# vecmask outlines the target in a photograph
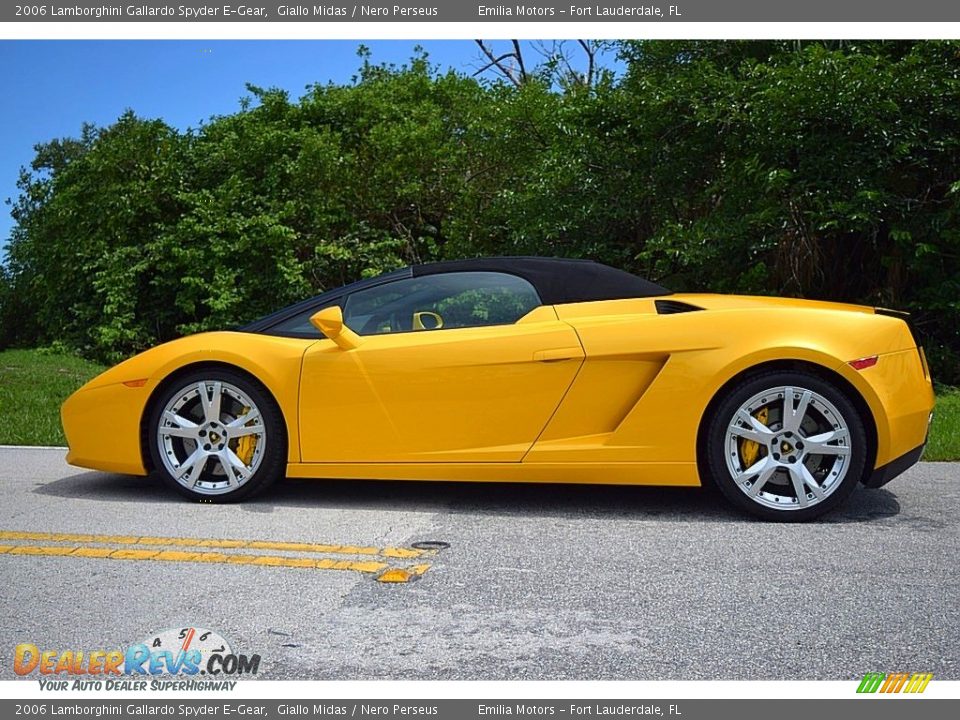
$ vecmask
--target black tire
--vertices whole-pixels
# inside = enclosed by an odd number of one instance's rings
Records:
[[[285,425],[280,409],[272,395],[261,383],[245,373],[225,368],[199,369],[176,376],[164,384],[152,404],[146,427],[146,436],[153,468],[167,486],[192,501],[208,503],[227,503],[246,500],[265,490],[285,474],[287,445]],[[186,400],[185,396],[196,390],[197,396],[190,419],[205,427],[210,427],[201,421],[205,409],[197,416],[196,403],[204,404],[199,397],[200,383],[204,383],[210,394],[205,396],[208,403],[215,395],[214,390],[220,382],[222,403],[234,408],[233,415],[225,408],[218,414],[221,419],[219,430],[220,437],[207,430],[203,431],[207,439],[217,438],[223,445],[210,447],[213,451],[220,447],[233,448],[235,458],[238,438],[229,439],[229,420],[245,416],[237,408],[245,398],[253,403],[249,407],[258,411],[259,419],[250,421],[258,430],[250,456],[256,457],[255,467],[247,466],[248,476],[242,480],[236,467],[228,471],[236,486],[231,489],[226,470],[218,457],[209,456],[202,458],[205,466],[199,470],[197,479],[207,488],[197,489],[177,480],[168,466],[189,459],[184,457],[200,450],[199,439],[170,438],[171,444],[162,449],[159,429],[162,421],[168,430],[173,424],[163,420],[165,410],[170,403]],[[188,402],[183,407],[184,415],[192,407]],[[170,459],[165,461],[162,453]]]
[[[700,469],[736,508],[765,520],[783,522],[800,522],[814,519],[832,510],[845,501],[863,476],[867,455],[867,435],[861,415],[846,394],[833,384],[814,374],[800,371],[767,371],[744,379],[726,392],[707,422],[704,451]],[[769,458],[771,465],[790,462],[792,467],[778,466],[770,480],[764,481],[754,497],[749,496],[750,487],[757,479],[739,484],[735,481],[732,466],[741,468],[741,478],[752,477],[743,471],[743,466],[757,467],[741,456],[735,456],[737,444],[744,441],[728,434],[740,408],[766,394],[774,395],[780,388],[790,388],[802,395],[804,391],[810,391],[834,407],[821,415],[814,407],[808,421],[828,423],[834,409],[839,415],[839,420],[834,427],[846,425],[845,471],[841,478],[828,488],[818,486],[824,498],[810,497],[813,487],[804,484],[803,503],[813,503],[801,508],[800,494],[792,484],[792,470],[803,471],[800,463],[815,464],[818,474],[823,463],[831,466],[823,472],[826,479],[839,461],[833,453],[804,455],[803,451],[792,450],[782,456],[772,454],[796,441],[793,436],[786,440],[775,431],[768,447],[758,444],[757,463]],[[782,493],[798,498],[782,506],[769,506]],[[795,437],[800,441],[806,439],[801,431]],[[765,492],[768,483],[773,482],[770,493]],[[770,408],[778,401],[771,397]],[[831,426],[825,423],[824,428],[829,432]],[[774,422],[770,426],[775,429],[778,423]]]

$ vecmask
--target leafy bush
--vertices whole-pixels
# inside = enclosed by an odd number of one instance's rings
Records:
[[[619,44],[626,69],[619,80],[604,72],[594,85],[550,86],[546,73],[532,73],[523,84],[483,83],[453,72],[440,73],[421,56],[398,68],[364,63],[352,85],[316,85],[295,102],[282,91],[254,87],[240,109],[186,133],[128,112],[107,128],[83,127],[79,137],[44,143],[21,178],[8,266],[0,276],[0,344],[63,345],[109,362],[179,334],[238,324],[305,295],[409,263],[476,255],[527,254],[591,257],[683,289],[790,294],[912,309],[939,379],[960,382],[960,44],[953,42],[867,42],[849,43],[637,41]]]

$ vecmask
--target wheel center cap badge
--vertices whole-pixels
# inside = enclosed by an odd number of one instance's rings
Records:
[[[785,441],[784,441],[782,442],[781,443],[781,452],[786,453],[790,453],[793,449],[793,448],[791,444]]]

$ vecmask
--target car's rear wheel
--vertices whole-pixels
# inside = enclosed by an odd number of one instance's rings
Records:
[[[229,502],[244,499],[265,489],[282,475],[285,467],[285,433],[280,411],[275,401],[262,385],[241,373],[219,368],[192,372],[177,378],[164,389],[153,405],[148,427],[151,457],[155,469],[169,486],[190,499],[203,502]]]
[[[767,372],[744,380],[729,391],[718,405],[709,423],[706,453],[709,473],[723,494],[737,507],[764,519],[782,521],[802,521],[817,517],[833,509],[847,498],[862,476],[867,456],[867,438],[862,419],[850,399],[834,385],[817,376],[803,372]]]

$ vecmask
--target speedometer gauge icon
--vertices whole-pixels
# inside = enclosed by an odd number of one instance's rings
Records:
[[[216,631],[201,627],[194,627],[169,628],[150,635],[142,641],[152,653],[166,651],[177,657],[180,653],[184,656],[191,651],[200,652],[200,661],[196,663],[199,667],[205,667],[210,655],[217,654],[224,656],[232,654],[232,649],[228,641]]]

